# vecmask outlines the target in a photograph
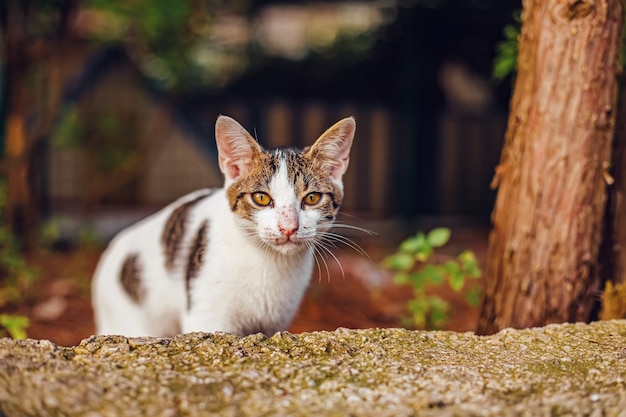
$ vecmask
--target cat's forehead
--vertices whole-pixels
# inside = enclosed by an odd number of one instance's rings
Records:
[[[279,174],[287,176],[286,181],[291,184],[297,189],[305,189],[311,186],[324,186],[328,181],[327,177],[311,157],[303,150],[296,148],[278,148],[269,150],[263,150],[253,161],[247,174],[238,181],[238,187],[247,188],[254,188],[265,187],[269,185],[274,177]]]
[[[296,176],[305,172],[310,173],[316,169],[311,162],[299,148],[278,148],[275,149],[263,151],[263,156],[250,174],[255,175],[255,171],[267,180],[276,175],[281,168],[285,169],[290,177]]]
[[[279,148],[268,150],[263,152],[267,154],[272,158],[277,160],[292,161],[298,160],[303,158],[302,150],[297,148],[290,147],[286,148]]]

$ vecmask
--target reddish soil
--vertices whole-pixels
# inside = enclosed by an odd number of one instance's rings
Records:
[[[329,274],[323,266],[320,274],[315,273],[298,313],[288,330],[295,333],[319,330],[333,330],[339,327],[354,328],[395,327],[400,326],[401,318],[405,313],[406,301],[412,297],[411,287],[406,286],[398,287],[392,283],[389,274],[380,268],[378,264],[383,255],[393,251],[379,248],[371,250],[367,248],[374,261],[353,253],[339,252],[338,257],[343,269],[343,273],[336,262],[329,260]],[[41,252],[29,257],[29,262],[39,268],[40,276],[32,302],[18,306],[1,308],[2,312],[30,316],[31,323],[27,331],[28,337],[36,339],[48,339],[59,345],[70,346],[77,344],[94,333],[93,316],[90,301],[90,279],[100,253],[94,249],[83,249],[67,253]],[[437,293],[452,303],[452,315],[446,329],[461,331],[470,331],[474,329],[478,318],[478,310],[467,305],[462,296],[449,290],[438,289]],[[472,237],[471,244],[462,247],[474,249],[480,259],[484,258],[484,234]]]

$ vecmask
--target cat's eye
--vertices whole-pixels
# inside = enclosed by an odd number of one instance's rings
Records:
[[[252,200],[258,205],[263,207],[267,206],[271,204],[272,200],[268,194],[263,192],[256,192],[252,194]]]
[[[312,206],[318,204],[321,198],[321,193],[313,192],[308,194],[304,197],[303,202],[306,205]]]

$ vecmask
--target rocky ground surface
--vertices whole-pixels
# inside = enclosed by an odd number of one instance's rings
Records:
[[[286,415],[301,416],[331,416],[530,415],[534,416],[559,415],[626,416],[626,320],[590,324],[551,325],[541,329],[507,330],[492,336],[477,336],[471,333],[410,331],[401,329],[339,330],[298,334],[280,333],[268,338],[258,335],[241,338],[225,334],[187,334],[168,339],[108,337],[90,337],[74,347],[60,347],[48,341],[0,339],[0,415],[149,416],[205,415],[246,416]]]

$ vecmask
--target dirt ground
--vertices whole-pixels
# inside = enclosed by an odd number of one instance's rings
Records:
[[[394,249],[388,245],[370,246],[364,245],[372,260],[350,251],[341,250],[336,253],[342,268],[331,258],[328,262],[330,274],[324,269],[315,272],[297,315],[288,330],[295,333],[322,330],[333,330],[339,327],[356,328],[397,327],[401,325],[401,317],[406,314],[405,306],[412,294],[411,288],[407,286],[397,286],[392,283],[390,274],[380,267],[380,260]],[[64,252],[41,251],[28,257],[29,262],[40,270],[40,275],[34,299],[31,303],[1,310],[14,314],[27,315],[32,320],[27,332],[29,338],[50,340],[62,346],[73,346],[94,333],[93,314],[90,301],[90,279],[100,254],[100,249],[81,249]],[[446,329],[458,331],[474,331],[478,318],[478,309],[470,307],[461,295],[448,290],[437,289],[437,293],[448,300],[453,306],[451,317]],[[457,253],[466,248],[474,250],[479,260],[483,262],[486,250],[486,232],[472,230],[459,233],[453,232],[453,240],[449,245],[448,251]]]

